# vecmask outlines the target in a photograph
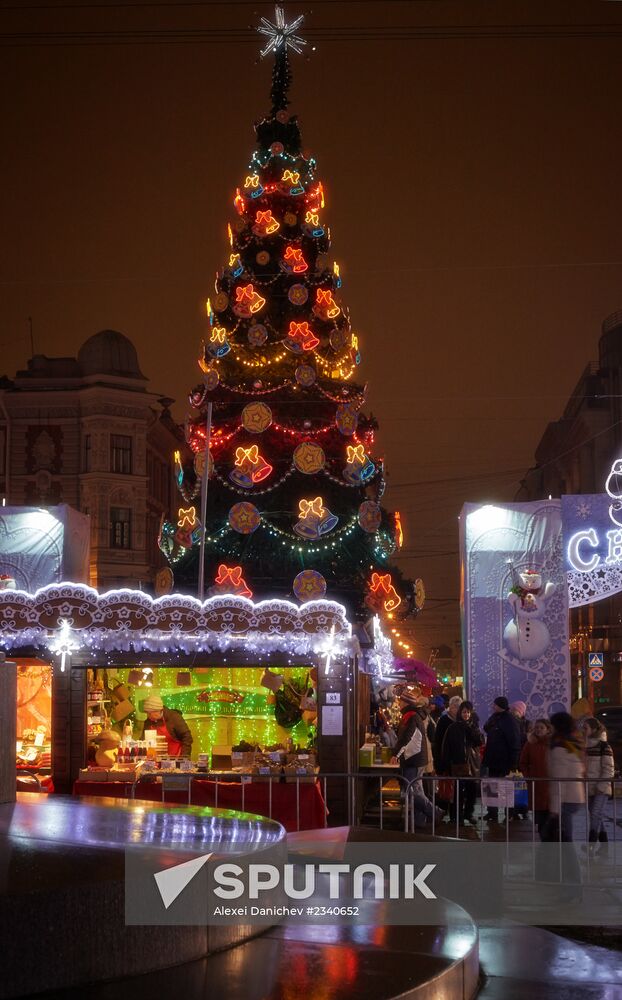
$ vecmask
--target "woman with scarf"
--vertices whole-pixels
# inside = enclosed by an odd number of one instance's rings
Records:
[[[585,784],[586,770],[584,742],[572,716],[565,712],[554,713],[550,720],[553,729],[548,756],[549,792],[549,807],[550,815],[545,838],[549,842],[562,841],[562,880],[568,887],[562,901],[570,902],[581,899],[581,873],[573,841],[573,818],[585,805]]]

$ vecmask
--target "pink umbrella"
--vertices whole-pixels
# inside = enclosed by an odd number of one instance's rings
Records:
[[[436,687],[439,683],[436,673],[432,668],[422,661],[410,658],[404,659],[399,659],[395,658],[393,662],[393,669],[397,672],[403,673],[415,678],[420,683],[430,688]]]

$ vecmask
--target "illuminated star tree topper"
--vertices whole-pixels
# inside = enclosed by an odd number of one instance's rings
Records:
[[[285,21],[284,9],[276,4],[275,9],[275,25],[264,17],[262,17],[257,31],[269,39],[260,54],[262,58],[273,52],[286,51],[288,47],[300,54],[302,53],[302,46],[306,45],[306,40],[295,33],[304,21],[304,15],[300,15],[288,25]]]
[[[296,33],[304,20],[304,15],[300,15],[288,25],[285,20],[284,8],[277,5],[275,9],[275,23],[270,22],[267,18],[262,17],[257,31],[269,39],[260,53],[262,58],[273,52],[275,56],[275,63],[273,71],[271,94],[273,114],[285,109],[288,104],[287,95],[291,82],[291,73],[288,60],[288,52],[290,48],[298,54],[302,54],[302,46],[307,45],[306,40]]]

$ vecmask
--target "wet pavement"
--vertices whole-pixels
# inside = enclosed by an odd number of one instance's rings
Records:
[[[477,1000],[578,1000],[619,1000],[622,996],[622,952],[571,941],[544,929],[508,925],[504,927],[480,927],[480,966],[485,979]]]

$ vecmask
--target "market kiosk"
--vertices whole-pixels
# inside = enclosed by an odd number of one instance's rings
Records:
[[[122,590],[101,594],[89,587],[70,583],[45,587],[33,594],[13,590],[0,592],[0,633],[3,649],[23,665],[22,690],[37,693],[18,708],[23,717],[27,704],[40,715],[43,741],[35,724],[21,726],[21,751],[34,732],[41,768],[45,764],[57,791],[131,797],[243,808],[279,819],[290,829],[314,828],[327,822],[324,798],[328,785],[319,786],[315,775],[352,772],[358,740],[358,672],[364,656],[342,605],[324,599],[297,605],[281,600],[257,602],[227,593],[201,601],[177,594],[154,599],[144,593]],[[189,759],[170,760],[163,747],[148,747],[143,735],[144,701],[151,695],[159,696],[167,707],[181,712],[193,735]],[[330,778],[331,822],[347,822],[351,806],[348,782]],[[110,749],[101,734],[115,732]]]

